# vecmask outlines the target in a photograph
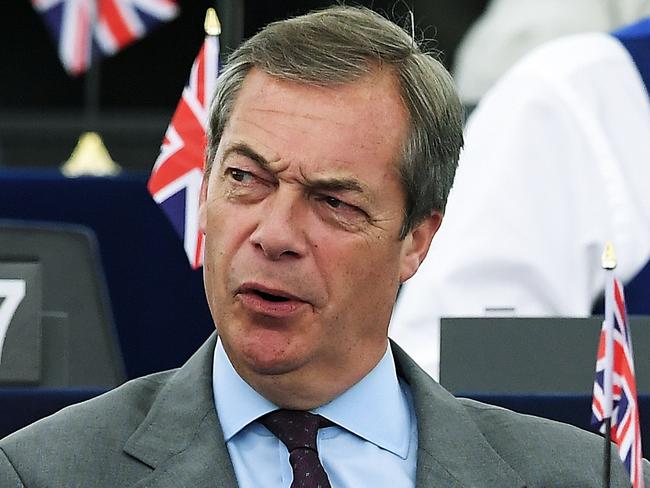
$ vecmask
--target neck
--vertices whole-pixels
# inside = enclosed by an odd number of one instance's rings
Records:
[[[354,358],[354,364],[348,364],[341,361],[336,368],[323,371],[313,364],[308,367],[281,374],[262,374],[240,370],[235,366],[238,373],[248,384],[260,394],[281,408],[296,410],[309,410],[314,409],[332,401],[361,380],[377,365],[385,353],[388,344],[387,338],[382,347],[378,348],[370,354],[360,355]]]

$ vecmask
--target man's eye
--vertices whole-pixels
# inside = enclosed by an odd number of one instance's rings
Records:
[[[323,199],[325,203],[327,203],[330,207],[335,208],[340,208],[345,203],[340,200],[336,198],[329,196],[327,196]]]
[[[237,168],[228,168],[227,172],[228,172],[233,179],[238,182],[250,182],[253,177],[253,174],[247,171],[242,170]]]
[[[319,200],[330,208],[336,210],[340,214],[356,214],[363,213],[359,208],[353,205],[347,203],[335,197],[328,195],[323,195],[317,198]]]

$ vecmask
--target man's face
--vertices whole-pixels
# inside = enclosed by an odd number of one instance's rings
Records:
[[[201,227],[206,236],[204,273],[207,298],[223,345],[236,370],[246,381],[269,396],[268,388],[315,388],[327,391],[322,398],[340,393],[360,379],[375,365],[385,351],[389,318],[399,283],[414,274],[440,221],[435,215],[403,240],[398,238],[404,215],[405,195],[396,169],[408,128],[408,116],[393,75],[384,70],[348,85],[322,88],[277,79],[254,69],[246,77],[222,137],[210,175],[204,183],[201,198]],[[304,406],[314,402],[318,393],[305,392]]]

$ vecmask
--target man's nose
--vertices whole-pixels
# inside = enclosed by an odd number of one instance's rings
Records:
[[[277,191],[274,195],[268,198],[260,208],[259,222],[255,230],[249,238],[250,242],[268,258],[274,261],[287,258],[297,258],[303,256],[306,250],[306,242],[303,223],[304,217],[304,209],[299,196],[290,194],[286,192]]]

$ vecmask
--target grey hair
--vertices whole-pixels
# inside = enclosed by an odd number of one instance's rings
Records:
[[[402,28],[372,10],[362,7],[337,6],[282,21],[271,23],[233,52],[218,80],[210,116],[206,165],[206,175],[210,170],[222,135],[246,75],[254,67],[267,74],[281,79],[322,86],[350,83],[374,72],[379,65],[392,67],[399,81],[402,99],[410,115],[409,135],[403,145],[403,153],[398,170],[406,195],[405,212],[400,237],[404,238],[416,225],[435,211],[444,212],[454,177],[463,140],[462,132],[463,110],[450,75],[434,55],[427,52]]]

